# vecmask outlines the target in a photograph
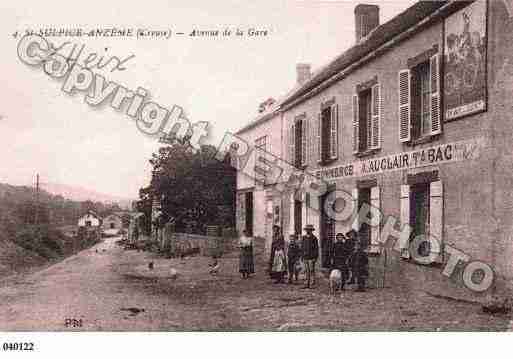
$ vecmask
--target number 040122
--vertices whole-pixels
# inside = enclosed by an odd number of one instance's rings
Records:
[[[30,342],[4,342],[2,346],[3,351],[33,351],[34,349],[34,343]]]

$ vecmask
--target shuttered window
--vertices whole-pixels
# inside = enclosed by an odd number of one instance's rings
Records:
[[[359,151],[359,98],[357,94],[356,93],[353,97],[352,105],[353,109],[353,116],[352,120],[353,130],[353,153],[358,153]]]
[[[440,244],[439,248],[432,247],[426,243],[418,248],[420,255],[428,255],[431,250],[439,250],[435,258],[435,262],[442,263],[443,259],[443,251],[441,250],[443,241],[443,185],[441,181],[434,181],[411,185],[401,185],[401,226],[408,224],[412,230],[411,239],[415,238],[415,236],[422,235],[430,236]],[[409,258],[410,254],[407,250],[403,250],[402,253],[403,258]]]
[[[381,122],[382,112],[381,87],[378,83],[371,87],[361,91],[353,96],[353,152],[358,153],[381,148]]]
[[[338,106],[339,105],[335,104],[331,106],[330,127],[330,159],[336,159],[338,156]]]
[[[318,157],[318,162],[324,163],[329,160],[333,160],[338,158],[339,138],[339,111],[337,103],[324,107],[318,115],[317,124],[317,141],[316,145]]]
[[[411,140],[411,120],[410,97],[411,99],[410,90],[410,83],[411,77],[410,70],[404,70],[399,72],[398,89],[399,87],[399,123],[400,121],[399,130],[399,137],[401,142],[406,142]]]
[[[401,142],[406,142],[417,139],[431,136],[442,133],[440,105],[440,76],[439,55],[435,54],[425,61],[420,63],[409,69],[400,71],[398,75],[399,91],[399,138]]]
[[[301,165],[302,166],[306,166],[307,162],[308,144],[308,120],[304,119],[300,121],[301,127],[301,131],[300,135],[301,141],[301,151],[300,155],[301,157],[299,161],[298,161]]]
[[[430,85],[431,93],[431,115],[432,135],[438,134],[442,132],[441,126],[440,103],[440,77],[439,56],[440,55],[436,54],[430,58],[430,67],[431,87]]]

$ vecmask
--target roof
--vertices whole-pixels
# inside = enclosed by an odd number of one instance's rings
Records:
[[[419,1],[387,22],[379,26],[359,42],[344,52],[326,65],[317,70],[304,84],[297,86],[293,89],[270,109],[236,132],[236,135],[248,130],[270,119],[283,107],[291,103],[315,88],[336,74],[347,68],[370,53],[431,15],[444,6],[450,3],[453,11],[465,6],[474,1]]]

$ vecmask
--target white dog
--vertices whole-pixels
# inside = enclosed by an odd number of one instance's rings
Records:
[[[342,274],[340,270],[338,269],[333,269],[330,274],[329,279],[330,291],[330,295],[335,295],[337,290],[340,290],[342,286]]]

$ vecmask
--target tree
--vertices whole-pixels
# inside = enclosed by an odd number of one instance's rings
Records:
[[[211,224],[234,226],[235,190],[235,169],[231,167],[229,161],[219,161],[215,158],[216,148],[212,146],[203,146],[197,151],[186,144],[176,142],[168,146],[161,147],[158,152],[153,154],[149,164],[153,165],[151,184],[140,191],[140,207],[149,217],[148,209],[155,198],[159,199],[162,207],[162,219],[164,223],[172,218],[175,222],[177,230],[182,230],[186,227],[192,227],[197,232],[204,232],[206,225]],[[233,216],[221,215],[220,206],[233,209]]]

